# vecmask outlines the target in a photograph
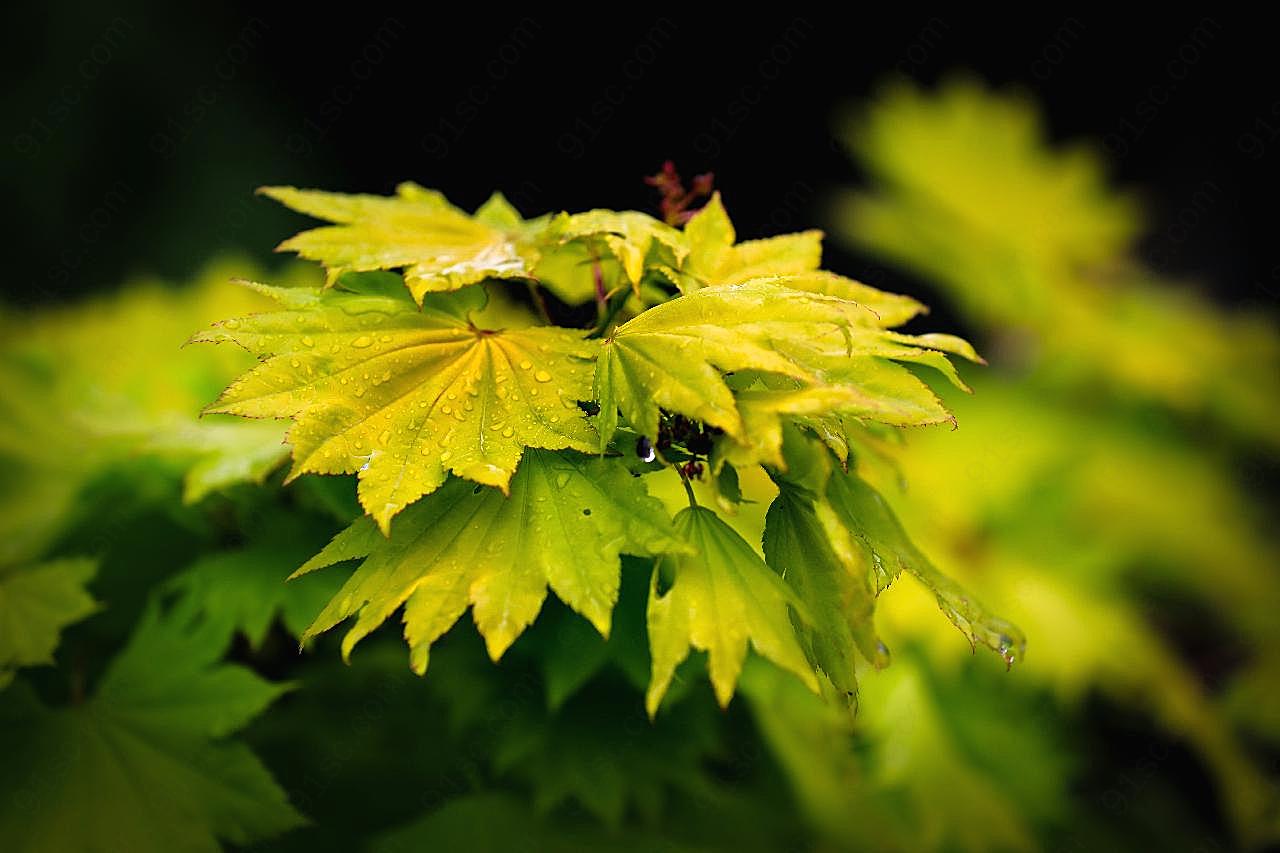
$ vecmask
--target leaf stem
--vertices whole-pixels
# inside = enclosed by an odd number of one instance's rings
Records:
[[[594,246],[588,246],[592,263],[592,273],[598,314],[602,316],[607,305],[608,297],[604,283],[602,267]]]
[[[544,296],[537,281],[530,279],[527,283],[528,292],[541,318],[549,325],[554,325]]]
[[[676,470],[680,477],[688,498],[691,507],[695,507],[699,506],[689,478],[685,475],[683,471],[678,468]]]
[[[615,292],[608,295],[605,310],[601,312],[597,327],[587,336],[591,338],[603,337],[607,331],[610,325],[625,305],[630,291],[626,290],[620,299]]]

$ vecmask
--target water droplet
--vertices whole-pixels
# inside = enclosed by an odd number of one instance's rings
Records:
[[[447,404],[441,407],[441,412],[446,415],[451,414],[453,410],[452,407]]]
[[[300,367],[300,360],[296,358],[292,358],[290,362],[290,367],[296,368]]]
[[[308,335],[304,335],[301,340],[304,345],[308,347],[313,347],[315,343],[313,338]]]
[[[224,321],[223,326],[228,329],[236,329],[240,326],[240,322],[236,319],[229,319]]]
[[[379,442],[384,446],[388,445],[391,438],[391,430],[386,430],[381,433],[379,437]]]
[[[530,369],[532,367],[532,363],[528,360],[524,360],[520,362],[520,368],[526,370]]]
[[[549,382],[551,379],[551,375],[547,372],[542,370],[538,370],[534,375],[535,379],[540,382]]]
[[[502,432],[502,436],[506,438],[511,438],[514,434],[514,429],[508,425]]]
[[[447,461],[451,456],[451,451],[446,450],[441,452],[440,457],[441,462]]]
[[[371,345],[373,341],[371,337],[367,335],[360,335],[351,342],[351,346],[358,348],[365,348]]]

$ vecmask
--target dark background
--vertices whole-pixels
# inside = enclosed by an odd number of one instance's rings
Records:
[[[415,15],[342,6],[342,14],[233,4],[202,10],[110,2],[81,7],[57,3],[10,14],[5,54],[14,64],[3,98],[8,267],[2,298],[11,303],[43,302],[111,286],[133,273],[186,276],[218,249],[236,247],[261,255],[304,223],[251,193],[261,183],[287,183],[350,191],[388,192],[406,178],[437,188],[469,208],[500,187],[527,214],[553,209],[652,207],[653,192],[639,180],[669,157],[686,173],[713,169],[742,237],[823,225],[829,190],[858,180],[855,168],[830,138],[833,118],[895,72],[928,82],[958,68],[1029,90],[1045,105],[1055,139],[1094,138],[1110,148],[1118,181],[1141,189],[1154,215],[1148,254],[1164,270],[1200,279],[1226,302],[1277,305],[1280,271],[1271,255],[1273,185],[1264,177],[1280,146],[1280,100],[1267,27],[1241,18],[1163,15],[1124,20],[1095,13],[983,21],[957,12],[860,21],[846,9],[839,23],[814,13],[688,17],[640,5],[558,17],[533,8],[525,15],[446,19],[433,4]],[[832,247],[827,265],[887,287],[917,288]]]

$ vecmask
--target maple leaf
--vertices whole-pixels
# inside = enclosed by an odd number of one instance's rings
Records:
[[[99,606],[84,587],[96,572],[96,563],[85,559],[64,559],[31,566],[0,568],[0,689],[9,683],[18,667],[54,663],[53,656],[63,628],[95,612]]]
[[[284,429],[227,418],[220,422],[197,422],[196,415],[209,396],[252,362],[248,354],[230,348],[178,351],[193,329],[224,316],[261,309],[268,301],[246,289],[225,286],[233,268],[244,270],[244,262],[226,259],[211,263],[189,284],[180,288],[150,280],[133,282],[117,292],[75,304],[15,315],[0,334],[0,461],[8,475],[0,485],[0,565],[27,563],[40,558],[73,517],[78,496],[109,468],[116,476],[143,469],[158,456],[171,464],[175,474],[186,473],[188,494],[193,500],[212,489],[228,486],[242,474],[253,479],[265,474],[288,454],[281,444]]]
[[[825,483],[825,488],[819,487],[815,507],[821,514],[828,544],[848,566],[853,558],[854,544],[862,550],[864,557],[856,571],[862,572],[869,565],[874,593],[882,592],[905,569],[931,592],[939,608],[974,646],[981,644],[999,653],[1009,665],[1025,655],[1025,637],[1020,629],[989,611],[958,583],[939,570],[913,542],[884,498],[854,470],[847,471],[829,464],[825,447],[793,430],[783,451],[787,456],[787,473],[771,472],[783,492],[801,489],[812,494],[816,483]],[[860,644],[865,654],[873,634],[865,634]],[[867,657],[874,661],[885,653],[876,652]],[[805,472],[802,479],[792,469]]]
[[[347,271],[403,269],[405,283],[419,303],[430,292],[455,290],[488,278],[528,278],[538,254],[519,223],[510,220],[511,206],[493,200],[474,218],[448,203],[441,194],[410,183],[401,183],[394,197],[359,194],[354,195],[283,187],[264,187],[258,191],[297,211],[337,224],[308,230],[280,244],[277,250],[288,250],[326,265],[330,285]]]
[[[533,791],[534,808],[545,814],[572,800],[612,829],[618,827],[630,810],[656,823],[663,817],[663,802],[671,797],[698,798],[709,796],[714,786],[705,764],[717,751],[716,710],[711,703],[686,702],[674,707],[657,720],[646,721],[633,693],[610,683],[550,714],[535,706],[518,715],[496,734],[494,765],[501,774],[522,779]],[[619,737],[620,727],[626,727],[627,736]]]
[[[386,532],[395,513],[439,487],[450,473],[505,490],[525,447],[593,449],[598,443],[577,402],[591,397],[589,365],[597,346],[578,332],[554,328],[482,331],[465,318],[484,301],[480,288],[452,296],[428,298],[421,309],[392,291],[351,292],[339,289],[281,288],[252,284],[254,288],[277,299],[283,310],[225,321],[192,339],[205,342],[234,341],[265,360],[230,386],[209,410],[251,417],[294,417],[289,435],[294,461],[290,479],[307,472],[332,474],[359,472],[359,501]]]
[[[227,637],[241,631],[252,649],[260,648],[273,622],[278,618],[290,635],[300,638],[316,616],[338,591],[340,579],[331,573],[320,573],[286,583],[288,571],[314,552],[319,525],[307,524],[294,514],[270,509],[258,516],[258,525],[271,533],[256,538],[243,548],[218,551],[202,556],[169,582],[169,586],[194,604],[205,620],[222,628]]]
[[[619,594],[619,553],[651,555],[687,549],[660,505],[616,458],[598,459],[565,452],[529,450],[510,484],[510,495],[455,479],[405,511],[387,539],[366,519],[359,520],[295,573],[299,575],[342,561],[365,558],[361,565],[306,632],[309,638],[356,614],[358,618],[341,643],[344,655],[404,603],[405,630],[414,670],[421,673],[427,668],[430,645],[446,632],[469,606],[491,657],[496,661],[537,616],[549,586],[570,607],[587,618],[603,636],[609,633],[611,612]]]
[[[689,251],[683,234],[678,230],[646,214],[635,211],[615,211],[599,209],[576,214],[562,214],[550,226],[564,244],[573,241],[599,241],[616,258],[632,287],[637,289],[647,267],[654,264],[679,267]]]
[[[906,82],[889,87],[866,115],[846,122],[845,132],[860,159],[878,180],[894,192],[887,205],[870,198],[863,222],[875,244],[893,222],[906,225],[911,219],[959,250],[958,241],[970,243],[964,254],[1005,260],[1004,246],[1020,255],[1066,260],[1082,265],[1105,261],[1123,251],[1138,231],[1138,211],[1133,199],[1108,190],[1103,162],[1096,151],[1079,145],[1062,152],[1049,147],[1046,128],[1030,103],[1020,96],[993,93],[972,79],[956,78],[948,81],[934,94]],[[972,288],[983,279],[969,281]]]
[[[926,387],[892,360],[928,364],[959,380],[944,351],[978,359],[969,344],[948,335],[908,336],[881,328],[915,312],[917,304],[891,297],[876,298],[877,291],[825,273],[755,279],[739,284],[703,288],[648,310],[613,330],[596,365],[595,391],[602,410],[597,422],[603,448],[616,426],[618,408],[640,434],[656,437],[660,408],[676,412],[720,429],[740,443],[750,444],[744,422],[722,373],[750,370],[786,376],[800,385],[844,387],[852,394],[861,393],[862,404],[842,403],[838,395],[829,395],[827,403],[837,411],[895,422],[929,423],[950,418]],[[905,386],[916,399],[922,394],[933,401],[932,408],[913,417],[890,416],[893,400],[882,403],[870,392],[900,391]],[[866,293],[868,305],[846,297]],[[872,305],[883,305],[884,317]]]
[[[818,691],[818,681],[796,638],[790,614],[793,609],[809,620],[806,606],[738,534],[709,509],[692,505],[675,516],[675,529],[694,546],[694,553],[664,556],[653,569],[647,619],[652,659],[651,683],[646,694],[646,708],[651,716],[655,715],[678,666],[693,648],[708,652],[710,676],[716,697],[723,707],[730,702],[750,644],[759,653],[781,667],[794,673],[813,690]]]
[[[811,442],[800,442],[793,432],[791,442],[801,444],[801,451],[790,448],[787,475],[775,473],[780,488],[766,515],[763,548],[767,564],[793,588],[812,616],[811,625],[797,625],[810,660],[825,674],[835,688],[851,700],[857,693],[855,651],[880,668],[888,663],[888,653],[876,632],[874,621],[876,590],[869,559],[825,498],[832,471],[828,456]]]
[[[59,709],[41,706],[27,690],[16,698],[10,690],[1,708],[0,745],[6,758],[0,768],[0,835],[11,850],[35,853],[71,850],[98,851],[219,851],[219,840],[242,846],[300,825],[303,821],[261,763],[242,743],[223,740],[267,707],[288,686],[268,683],[243,667],[218,663],[225,649],[220,630],[190,623],[188,611],[163,612],[153,604],[146,609],[128,645],[111,663],[88,702]]]
[[[1035,849],[1031,832],[1036,820],[1059,820],[1071,763],[1065,748],[1035,711],[1036,694],[975,689],[973,673],[954,686],[913,653],[868,681],[857,718],[815,696],[774,668],[748,665],[740,685],[765,742],[782,769],[812,825],[837,849],[986,851]],[[995,716],[1006,722],[995,731],[988,722]]]
[[[209,494],[240,483],[261,483],[289,457],[291,451],[285,443],[285,425],[279,422],[264,421],[251,423],[229,419],[225,421],[212,419],[198,422],[175,418],[168,423],[157,428],[143,446],[144,450],[158,455],[175,456],[192,460],[183,480],[183,499],[185,503],[197,503]]]
[[[722,202],[720,193],[716,192],[708,203],[690,218],[683,230],[689,245],[688,258],[677,281],[686,292],[699,286],[733,284],[764,276],[801,273],[818,270],[821,260],[823,233],[813,230],[735,244],[736,234]]]
[[[969,319],[993,333],[1018,338],[1025,363],[1058,384],[1064,380],[1096,394],[1101,386],[1125,401],[1137,394],[1195,419],[1207,416],[1244,439],[1280,448],[1280,335],[1268,317],[1221,307],[1182,282],[1170,281],[1134,261],[1146,219],[1131,195],[1108,187],[1104,161],[1084,145],[1054,146],[1034,105],[1023,98],[963,79],[948,81],[932,92],[905,85],[890,88],[848,133],[851,146],[878,182],[875,189],[846,194],[841,209],[840,234],[858,246],[925,276],[949,294]]]

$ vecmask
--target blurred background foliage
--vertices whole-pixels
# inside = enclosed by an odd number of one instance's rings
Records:
[[[563,130],[517,146],[506,131],[523,91],[497,80],[468,120],[458,86],[427,90],[422,111],[454,122],[368,142],[409,99],[380,85],[403,74],[412,28],[396,18],[361,22],[356,49],[321,36],[317,68],[278,48],[282,22],[230,8],[193,44],[165,17],[124,6],[114,20],[65,14],[67,36],[14,44],[12,56],[37,54],[45,69],[5,95],[14,127],[18,257],[0,329],[0,649],[0,839],[17,849],[417,849],[1220,850],[1277,843],[1280,765],[1280,548],[1273,522],[1280,437],[1280,344],[1273,316],[1239,305],[1259,275],[1230,199],[1181,251],[1183,269],[1213,246],[1214,296],[1149,264],[1152,206],[1114,186],[1098,147],[1054,145],[1032,98],[959,77],[932,88],[897,82],[843,116],[818,168],[794,145],[762,161],[761,129],[716,106],[703,124],[672,112],[690,142],[674,152],[627,116],[675,111],[666,92],[692,75],[716,87],[715,57],[644,66],[648,81],[601,114],[605,89],[590,82],[545,125]],[[346,667],[328,637],[298,655],[296,635],[341,580],[321,572],[287,585],[277,582],[359,513],[349,478],[281,479],[283,425],[195,417],[250,357],[227,347],[181,347],[212,320],[254,310],[258,298],[228,277],[302,282],[315,272],[263,260],[267,246],[294,223],[249,195],[255,184],[341,174],[344,189],[386,189],[424,154],[439,166],[432,137],[475,152],[469,169],[434,169],[442,189],[473,207],[496,183],[528,214],[554,206],[646,206],[638,176],[667,154],[727,172],[748,237],[822,224],[845,246],[828,265],[915,294],[979,344],[991,366],[964,371],[973,396],[938,387],[961,427],[914,431],[857,458],[930,558],[1027,631],[1030,651],[1011,673],[936,617],[934,600],[908,578],[882,596],[880,628],[894,655],[887,670],[862,672],[857,716],[838,711],[761,661],[749,661],[737,701],[720,713],[702,674],[685,673],[654,724],[642,712],[648,651],[638,644],[648,568],[628,560],[614,638],[606,643],[554,602],[498,667],[465,620],[437,648],[428,678],[411,676],[394,629],[376,633]],[[932,18],[854,46],[912,75],[954,58],[955,25]],[[534,80],[553,26],[526,18],[478,53],[485,62],[512,44]],[[633,40],[669,57],[694,53],[707,29],[656,21]],[[810,53],[825,36],[790,19],[735,49],[764,57],[775,44]],[[826,129],[803,100],[774,97],[768,122],[812,144]],[[825,222],[812,221],[824,174],[848,152],[867,179],[834,199]],[[1155,130],[1110,146],[1129,178],[1156,177]],[[1082,83],[1057,63],[1040,82],[1060,127]],[[758,543],[772,485],[760,478],[732,523]],[[562,50],[625,85],[619,59],[593,41]],[[1187,84],[1208,125],[1228,126],[1217,100]],[[388,58],[357,80],[353,63],[370,44]],[[1159,22],[1174,43],[1198,24]],[[148,122],[121,137],[110,129],[142,113]],[[682,505],[675,477],[655,490]],[[300,99],[304,120],[275,106]],[[1086,26],[1067,47],[1102,37]],[[364,95],[339,105],[339,85]],[[524,309],[500,304],[507,323]],[[1127,105],[1130,93],[1096,92]]]
[[[1060,712],[1077,721],[1093,700],[1107,701],[1142,715],[1194,750],[1213,778],[1221,810],[1242,839],[1259,844],[1277,832],[1275,689],[1280,636],[1273,614],[1280,591],[1273,505],[1248,467],[1258,457],[1274,459],[1280,437],[1280,336],[1269,317],[1224,309],[1143,266],[1134,249],[1146,223],[1133,199],[1110,189],[1099,152],[1086,145],[1051,147],[1035,105],[1024,96],[994,91],[969,78],[956,78],[931,91],[907,84],[890,85],[872,107],[849,118],[843,137],[873,177],[872,186],[841,195],[836,214],[840,237],[920,275],[978,331],[992,366],[972,373],[975,394],[969,399],[939,387],[962,425],[955,433],[912,436],[885,479],[900,479],[898,509],[924,549],[957,575],[1001,602],[1036,642],[1018,682],[1050,692]],[[919,636],[933,666],[952,670],[957,656],[942,638]],[[891,599],[888,620],[912,636],[922,625],[903,600]],[[1131,798],[1148,795],[1141,785],[1105,792],[1101,804],[1125,811]]]

